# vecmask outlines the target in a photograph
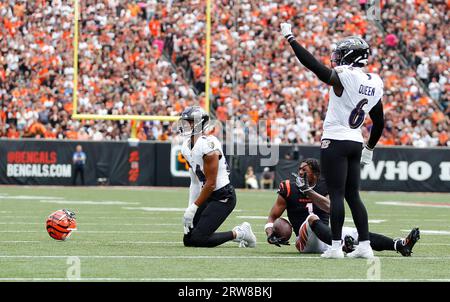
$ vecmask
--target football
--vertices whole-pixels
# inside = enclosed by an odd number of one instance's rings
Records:
[[[286,219],[281,217],[277,219],[276,219],[273,225],[273,231],[276,236],[281,239],[287,241],[291,238],[292,232],[292,226],[290,222]]]
[[[69,238],[72,232],[77,229],[77,225],[74,213],[66,209],[62,209],[54,212],[47,217],[46,224],[46,228],[49,236],[56,240],[64,241]]]

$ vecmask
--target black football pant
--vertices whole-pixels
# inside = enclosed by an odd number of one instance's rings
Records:
[[[377,251],[394,250],[394,239],[380,234],[374,233],[369,232],[369,236],[370,244],[373,250]],[[318,239],[327,244],[330,245],[332,244],[332,235],[330,227],[321,220],[316,220],[310,225],[311,229]]]
[[[213,192],[209,198],[198,209],[193,219],[194,228],[186,235],[185,233],[183,240],[185,246],[196,247],[215,247],[233,239],[233,231],[223,232],[215,232],[225,220],[233,210],[236,204],[236,196],[235,191],[232,185],[227,185],[225,187]]]
[[[342,229],[344,222],[345,215],[344,198],[347,202],[351,211],[355,225],[359,235],[359,241],[364,241],[369,240],[368,215],[365,207],[359,195],[360,173],[360,163],[362,148],[362,143],[351,141],[327,140],[322,140],[321,153],[321,170],[327,186],[330,198],[330,221],[333,240],[341,240]],[[329,144],[324,141],[329,141]]]
[[[84,187],[85,182],[84,179],[84,166],[76,165],[74,167],[74,173],[72,181],[72,182],[75,187],[77,181],[78,175],[79,174],[81,179],[81,183]]]

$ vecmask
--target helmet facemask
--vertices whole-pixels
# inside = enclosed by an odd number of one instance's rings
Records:
[[[343,65],[348,65],[356,67],[364,67],[368,62],[368,58],[370,54],[370,47],[365,41],[358,37],[349,37],[338,43],[331,56],[331,62],[338,66]]]
[[[190,136],[199,135],[206,131],[208,127],[209,123],[209,117],[204,111],[200,110],[189,110],[189,108],[187,113],[183,113],[180,119],[177,121],[175,125],[177,133],[182,136]]]

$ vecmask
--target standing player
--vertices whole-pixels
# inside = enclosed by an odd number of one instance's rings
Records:
[[[200,247],[214,247],[232,240],[240,242],[240,246],[256,247],[256,238],[249,223],[245,222],[227,232],[215,232],[236,206],[236,197],[234,187],[230,184],[228,167],[219,140],[214,136],[205,136],[204,132],[209,120],[209,115],[200,107],[194,106],[186,108],[182,113],[179,122],[178,130],[181,135],[190,137],[183,143],[181,151],[189,166],[191,181],[189,196],[189,205],[184,214],[184,236],[183,241],[185,246]]]
[[[332,240],[331,230],[328,224],[330,205],[330,200],[324,196],[328,195],[326,186],[320,176],[320,169],[317,160],[313,159],[306,159],[300,162],[297,174],[292,173],[292,177],[281,182],[279,187],[277,200],[270,211],[265,229],[268,243],[278,245],[276,246],[285,245],[289,243],[279,239],[273,231],[273,222],[282,215],[285,210],[297,237],[296,242],[296,247],[300,253],[321,253],[326,251]],[[377,251],[397,251],[403,256],[410,256],[415,243],[420,239],[420,232],[418,228],[413,228],[405,239],[395,239],[376,233],[369,233],[370,243],[372,248]],[[359,238],[356,228],[343,227],[342,236],[344,243],[343,250],[347,253],[352,252],[356,243],[358,242]]]
[[[360,171],[360,162],[367,165],[372,161],[373,150],[381,136],[384,126],[383,106],[381,100],[383,93],[383,82],[378,75],[364,72],[362,69],[367,63],[370,51],[369,46],[364,40],[356,36],[348,37],[338,43],[332,54],[331,63],[338,66],[332,69],[328,68],[318,61],[304,48],[296,41],[291,31],[291,25],[287,23],[281,23],[281,32],[290,44],[300,62],[318,76],[320,80],[331,86],[328,108],[324,124],[321,148],[321,166],[331,200],[331,214],[332,246],[321,255],[325,258],[343,258],[341,235],[345,216],[344,197],[351,210],[354,222],[359,234],[359,244],[355,251],[346,255],[352,258],[373,258],[373,253],[369,239],[368,217],[366,209],[359,195]],[[360,129],[368,112],[371,117],[373,124],[368,142],[363,146],[364,140]]]

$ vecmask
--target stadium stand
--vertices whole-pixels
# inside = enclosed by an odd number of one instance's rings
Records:
[[[314,144],[319,143],[329,90],[299,64],[279,32],[279,24],[287,20],[293,23],[294,33],[309,50],[328,64],[332,44],[347,35],[361,35],[373,46],[369,70],[380,73],[385,83],[384,101],[387,124],[381,143],[385,145],[449,146],[448,63],[447,28],[443,25],[448,18],[449,1],[383,1],[382,28],[374,26],[367,21],[364,1],[291,1],[279,0],[259,2],[246,0],[236,1],[213,1],[212,27],[211,88],[212,107],[218,120],[234,119],[241,121],[235,131],[240,134],[260,120],[270,120],[275,130],[269,134],[276,143],[303,143]],[[83,0],[79,51],[79,112],[98,114],[176,115],[185,106],[202,101],[205,82],[205,7],[203,1],[130,1],[125,4],[117,0]],[[130,136],[130,123],[111,121],[77,121],[70,118],[72,112],[73,46],[73,12],[70,0],[39,1],[5,1],[0,4],[0,62],[1,136],[106,140],[124,140]],[[168,123],[146,122],[141,124],[138,135],[141,140],[168,140],[172,134]],[[366,135],[371,125],[367,123],[363,128]],[[440,17],[428,22],[435,13]],[[418,77],[427,85],[421,86]],[[400,53],[407,59],[405,64]]]

